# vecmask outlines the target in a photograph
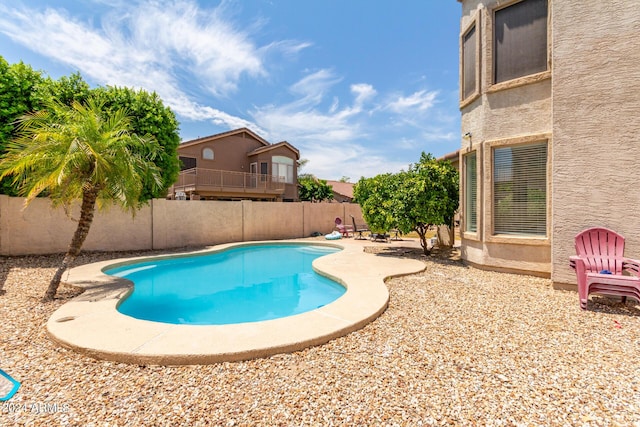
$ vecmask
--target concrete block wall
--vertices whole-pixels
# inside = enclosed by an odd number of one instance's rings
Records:
[[[83,246],[83,250],[113,251],[163,249],[190,246],[205,246],[231,242],[269,240],[308,237],[313,232],[328,234],[333,230],[335,217],[339,217],[350,223],[350,215],[356,217],[357,222],[362,222],[362,214],[359,205],[343,203],[310,203],[306,202],[290,203],[239,201],[183,201],[155,199],[135,213],[135,217],[116,206],[96,212],[89,234]],[[74,207],[68,217],[62,208],[52,208],[50,199],[36,199],[28,207],[24,207],[25,199],[0,195],[0,256],[18,255],[61,253],[67,250],[77,224],[74,220],[79,217],[79,205]]]

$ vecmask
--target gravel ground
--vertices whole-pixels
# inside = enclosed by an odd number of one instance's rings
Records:
[[[71,287],[61,287],[58,300],[44,305],[39,301],[62,256],[0,257],[0,366],[23,384],[12,400],[0,403],[0,425],[157,426],[199,425],[246,426],[332,425],[599,426],[640,426],[640,306],[628,301],[626,306],[605,298],[593,297],[587,312],[580,311],[576,292],[552,290],[550,280],[473,269],[461,265],[456,252],[437,253],[427,259],[414,250],[385,249],[383,244],[367,249],[381,256],[408,256],[422,258],[428,265],[424,273],[389,280],[390,304],[386,312],[365,328],[319,347],[258,360],[202,366],[168,367],[128,365],[91,359],[51,343],[44,330],[47,319],[54,310],[79,292]],[[76,264],[143,253],[84,253]]]

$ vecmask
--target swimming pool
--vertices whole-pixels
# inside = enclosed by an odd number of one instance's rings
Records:
[[[139,319],[175,324],[208,325],[219,325],[261,321],[290,316],[317,309],[335,300],[344,294],[346,289],[336,282],[315,272],[311,264],[316,258],[340,251],[335,247],[295,244],[268,244],[237,247],[209,254],[156,260],[124,265],[106,270],[105,274],[128,279],[135,284],[132,293],[122,300],[116,308],[120,313]]]
[[[141,365],[193,365],[244,360],[300,350],[325,343],[361,328],[383,313],[389,301],[389,292],[384,282],[387,277],[424,271],[425,264],[420,260],[381,256],[364,252],[360,240],[342,239],[339,244],[301,240],[236,243],[226,243],[196,252],[170,255],[171,258],[217,253],[238,247],[268,244],[307,244],[340,248],[339,252],[317,258],[312,262],[315,270],[343,285],[346,289],[346,293],[330,304],[301,314],[264,321],[217,325],[199,325],[175,324],[142,320],[121,313],[117,309],[123,298],[130,294],[133,286],[131,280],[103,274],[112,268],[168,258],[167,254],[153,257],[112,259],[74,267],[65,274],[65,283],[84,289],[84,292],[56,309],[46,324],[48,336],[58,344],[94,358]]]

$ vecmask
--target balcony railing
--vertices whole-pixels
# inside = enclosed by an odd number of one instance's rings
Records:
[[[173,193],[181,191],[187,193],[246,193],[269,194],[282,194],[285,189],[285,183],[277,177],[269,175],[220,170],[197,168],[192,168],[181,171],[176,182],[170,190]]]

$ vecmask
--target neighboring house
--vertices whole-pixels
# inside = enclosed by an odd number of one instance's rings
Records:
[[[595,225],[617,230],[627,238],[626,255],[640,259],[640,217],[634,213],[640,201],[640,143],[640,41],[637,30],[640,25],[640,9],[634,0],[515,0],[458,0],[462,5],[460,48],[461,167],[461,255],[466,262],[477,266],[548,276],[558,288],[576,284],[575,274],[568,266],[568,257],[574,253],[574,236],[584,229]]]
[[[332,186],[334,197],[333,201],[340,202],[353,203],[353,190],[354,184],[346,182],[338,181],[327,180],[328,185]]]
[[[297,162],[300,157],[299,151],[287,142],[271,144],[247,128],[241,128],[235,130],[184,142],[177,148],[182,167],[178,180],[169,191],[169,198],[187,198],[193,200],[238,200],[242,199],[280,201],[298,201],[297,178]]]

